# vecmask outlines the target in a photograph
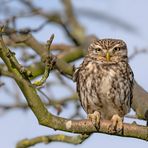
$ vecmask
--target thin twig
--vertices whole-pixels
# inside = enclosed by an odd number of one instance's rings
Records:
[[[51,69],[53,68],[53,64],[55,60],[56,59],[51,59],[50,52],[50,47],[54,37],[54,36],[53,34],[47,42],[47,46],[45,54],[46,53],[48,54],[43,56],[42,55],[43,61],[45,64],[45,70],[43,75],[41,79],[42,80],[38,80],[33,83],[33,85],[38,86],[40,86],[44,84],[48,77]]]
[[[133,59],[140,54],[148,53],[148,49],[135,49],[133,53],[129,56],[129,60],[132,60]]]

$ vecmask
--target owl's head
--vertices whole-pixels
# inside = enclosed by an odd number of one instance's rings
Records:
[[[100,63],[111,64],[123,61],[126,61],[126,63],[128,59],[127,56],[127,47],[125,42],[121,40],[117,39],[99,39],[101,40],[97,40],[90,44],[89,48],[88,49],[88,57],[95,61]]]

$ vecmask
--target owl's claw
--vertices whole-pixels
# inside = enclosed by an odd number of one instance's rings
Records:
[[[109,133],[116,133],[117,132],[118,133],[122,131],[123,129],[123,121],[121,117],[119,115],[115,114],[115,116],[114,114],[111,120],[112,123],[111,124],[108,129],[109,131]]]
[[[100,125],[99,127],[100,119],[100,113],[97,111],[96,111],[92,114],[88,114],[88,120],[89,118],[97,130],[99,130]]]

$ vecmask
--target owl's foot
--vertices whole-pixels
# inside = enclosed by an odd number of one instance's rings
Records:
[[[87,118],[88,116],[88,120],[89,118],[97,130],[99,130],[100,126],[99,125],[100,121],[100,117],[101,117],[99,112],[97,111],[96,111],[92,114],[88,114]]]
[[[110,124],[108,131],[109,129],[109,133],[116,133],[117,132],[118,133],[122,131],[123,129],[123,120],[119,115],[115,114],[115,116],[114,114],[111,120],[112,124],[111,122],[111,126]]]

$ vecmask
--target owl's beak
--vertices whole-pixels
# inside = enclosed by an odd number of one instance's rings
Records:
[[[110,61],[110,55],[108,51],[106,54],[106,60],[109,61]]]

